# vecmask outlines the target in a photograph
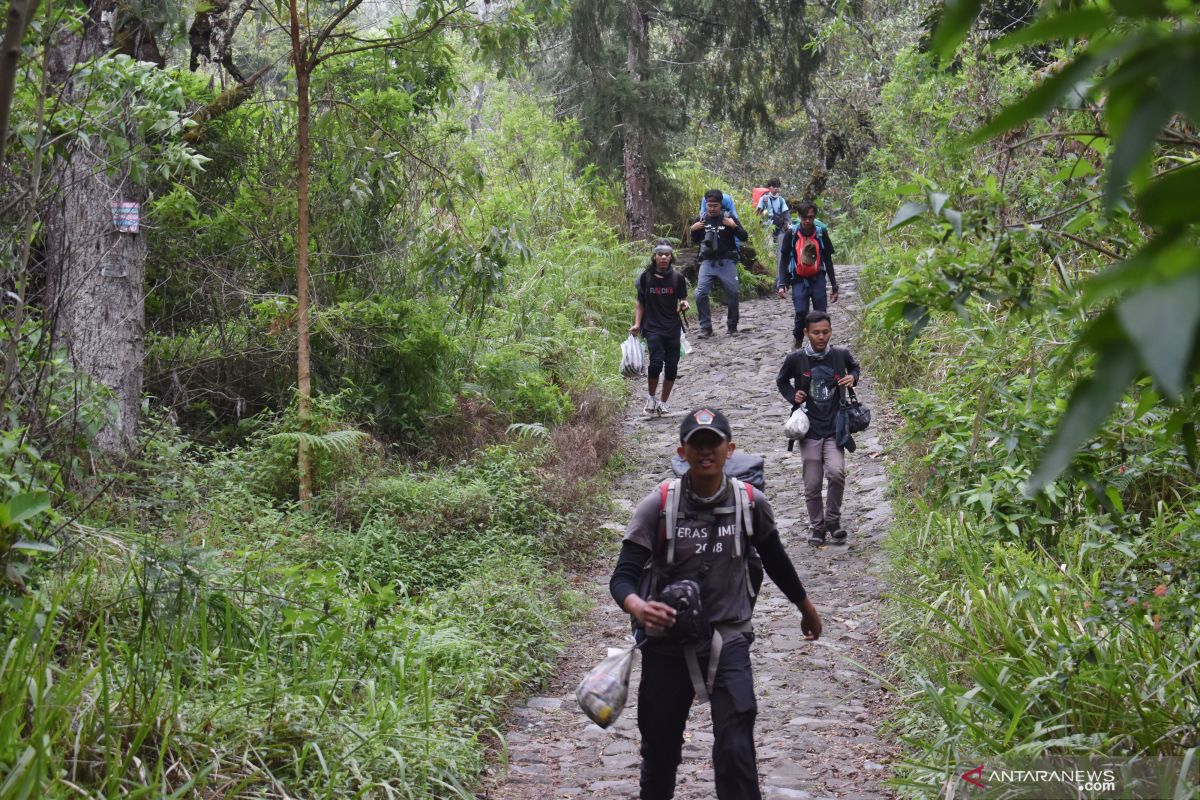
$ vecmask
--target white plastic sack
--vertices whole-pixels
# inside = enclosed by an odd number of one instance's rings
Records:
[[[614,723],[624,709],[628,694],[635,647],[622,648],[608,648],[608,656],[588,673],[577,687],[576,696],[580,706],[590,719],[604,729]]]
[[[680,357],[681,359],[687,356],[693,351],[693,347],[687,338],[686,333],[681,332],[680,339]]]
[[[641,341],[631,333],[621,347],[621,354],[620,371],[623,376],[628,377],[645,376],[647,369],[646,360]]]
[[[798,408],[791,414],[784,427],[785,435],[790,439],[796,440],[804,438],[808,431],[810,426],[809,420],[803,408]]]

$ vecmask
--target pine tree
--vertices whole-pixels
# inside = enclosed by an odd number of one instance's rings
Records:
[[[560,34],[568,45],[565,54],[546,59],[557,80],[560,111],[579,118],[590,149],[586,157],[605,168],[620,169],[625,188],[627,225],[633,239],[649,238],[653,228],[653,207],[649,200],[664,189],[660,171],[669,135],[683,129],[691,118],[730,122],[745,136],[771,131],[776,107],[790,107],[808,95],[821,53],[811,46],[815,35],[807,0],[762,0],[750,3],[689,2],[670,0],[653,6],[643,0],[578,0]]]

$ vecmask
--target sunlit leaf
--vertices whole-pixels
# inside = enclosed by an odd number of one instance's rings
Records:
[[[887,229],[889,231],[893,230],[911,222],[927,211],[927,207],[924,202],[910,201],[903,204],[894,216]]]
[[[24,552],[37,552],[53,554],[58,552],[58,548],[47,543],[27,540],[19,540],[12,545],[13,550]]]
[[[1130,340],[1137,349],[1148,372],[1153,376],[1169,398],[1177,399],[1183,391],[1200,317],[1200,270],[1169,283],[1146,287],[1124,299],[1117,305],[1117,315]]]
[[[1076,450],[1099,428],[1121,397],[1137,370],[1137,358],[1133,348],[1113,346],[1100,353],[1094,375],[1076,386],[1065,414],[1058,424],[1049,444],[1040,456],[1037,467],[1027,485],[1027,494],[1034,495],[1055,479],[1069,464]]]
[[[947,208],[942,210],[942,216],[949,221],[956,234],[960,237],[962,236],[962,216],[959,211]]]
[[[9,513],[7,523],[11,525],[19,524],[49,509],[51,504],[49,492],[35,491],[21,494],[13,497],[8,504]]]
[[[1071,179],[1081,178],[1096,174],[1097,170],[1087,159],[1077,158],[1061,169],[1052,179],[1057,182],[1064,182]]]

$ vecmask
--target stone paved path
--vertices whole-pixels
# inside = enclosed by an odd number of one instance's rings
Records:
[[[816,643],[803,640],[798,613],[768,579],[755,612],[756,639],[752,651],[759,708],[756,739],[764,797],[770,800],[789,798],[885,798],[894,796],[882,783],[896,749],[880,732],[890,700],[873,674],[884,670],[878,614],[882,590],[880,543],[890,524],[891,510],[886,497],[885,457],[878,432],[888,426],[866,369],[859,394],[875,413],[873,428],[857,437],[858,451],[847,455],[849,479],[843,516],[851,532],[848,546],[815,549],[806,544],[807,519],[803,501],[799,449],[789,454],[781,429],[788,411],[774,387],[774,377],[791,344],[791,301],[768,298],[742,303],[741,334],[696,341],[696,350],[682,362],[670,418],[650,419],[641,411],[645,382],[629,382],[631,396],[624,419],[626,446],[635,468],[616,487],[616,513],[605,525],[615,542],[610,552],[599,554],[591,570],[575,578],[594,606],[571,634],[568,649],[548,690],[515,709],[507,733],[508,763],[495,765],[489,788],[479,796],[493,800],[636,798],[639,765],[636,696],[616,724],[606,731],[589,722],[572,696],[580,677],[629,632],[628,619],[608,596],[607,583],[621,534],[634,504],[669,473],[681,415],[698,404],[712,404],[727,412],[740,450],[766,455],[767,496],[771,499],[786,548],[823,619],[825,633]],[[710,800],[715,797],[710,759],[711,725],[707,706],[695,706],[689,720],[676,797],[682,800]],[[833,307],[834,343],[852,342],[859,310],[854,266],[840,266],[842,297]],[[713,317],[717,331],[723,330],[723,309]]]

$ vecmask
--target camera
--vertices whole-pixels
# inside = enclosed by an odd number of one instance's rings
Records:
[[[699,251],[702,259],[709,259],[714,258],[718,255],[720,230],[723,226],[722,222],[713,223],[711,217],[705,218],[704,237],[700,245]]]

